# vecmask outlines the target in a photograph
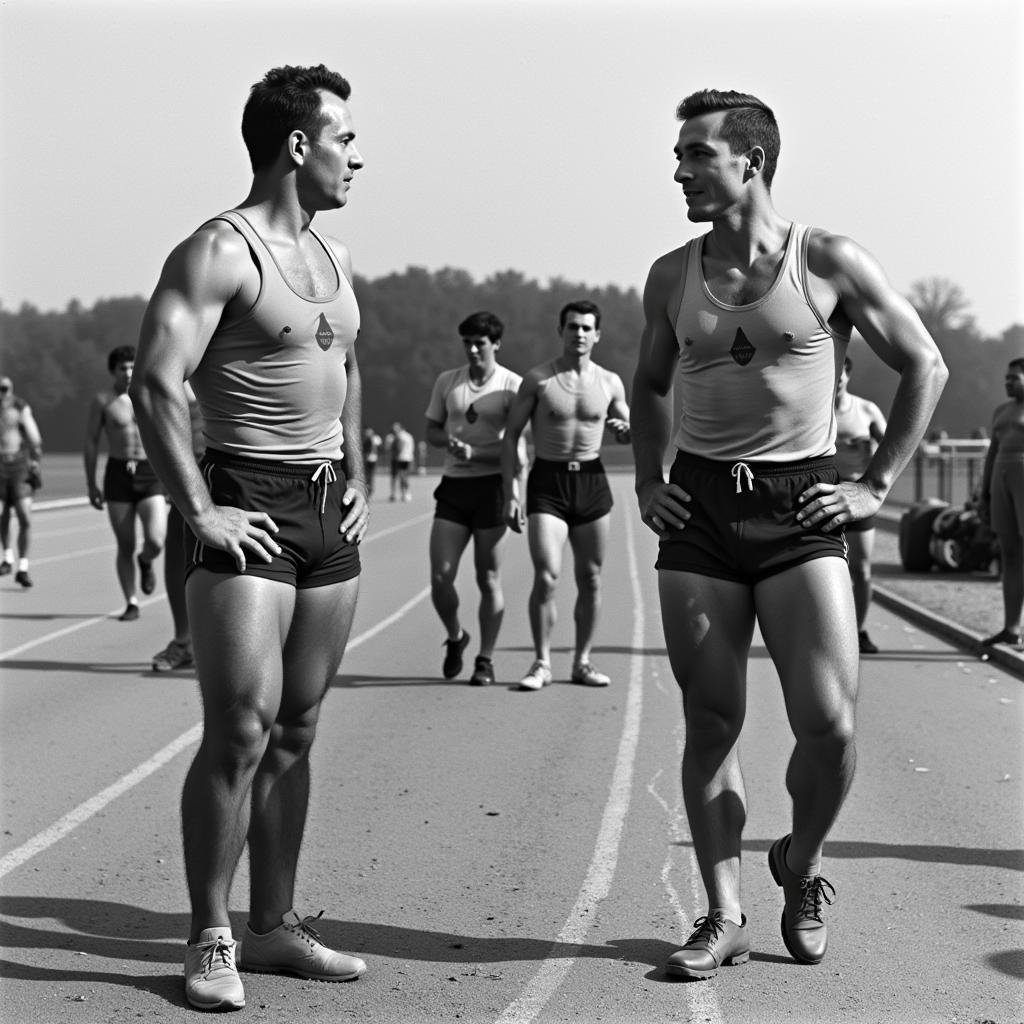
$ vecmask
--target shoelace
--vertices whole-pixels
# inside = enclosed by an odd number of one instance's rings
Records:
[[[832,906],[833,901],[825,892],[826,886],[833,896],[836,895],[834,887],[820,875],[801,879],[802,896],[799,914],[800,918],[813,918],[821,923],[822,901]]]
[[[294,925],[289,926],[296,932],[304,937],[310,944],[315,943],[323,944],[323,941],[317,931],[313,928],[311,923],[316,921],[323,916],[324,911],[322,909],[317,915],[309,915],[303,918]]]
[[[311,478],[312,482],[320,484],[320,514],[323,515],[325,511],[327,495],[327,489],[330,484],[336,482],[337,476],[334,470],[331,462],[325,461],[318,466]]]
[[[209,949],[205,951],[201,962],[204,975],[209,975],[217,967],[222,967],[230,969],[234,969],[233,952],[232,945],[219,936],[210,945]],[[221,960],[219,964],[214,964],[217,959]]]
[[[738,462],[731,468],[731,475],[736,481],[736,493],[741,493],[744,479],[746,481],[749,491],[753,492],[753,484],[754,476],[748,465],[744,462]]]
[[[702,939],[709,945],[715,942],[724,935],[724,923],[718,918],[703,916],[694,921],[694,930],[687,942],[688,946]]]

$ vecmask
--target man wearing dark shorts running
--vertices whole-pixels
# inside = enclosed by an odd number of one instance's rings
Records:
[[[455,585],[461,556],[472,538],[474,549],[474,568],[480,595],[479,611],[480,647],[469,682],[474,686],[494,683],[493,653],[504,613],[500,568],[506,530],[501,469],[501,450],[505,424],[521,378],[497,362],[505,326],[495,314],[483,310],[467,317],[458,327],[468,364],[442,373],[436,380],[426,412],[426,441],[446,451],[443,473],[434,495],[436,507],[430,538],[431,593],[433,604],[447,631],[442,673],[446,679],[456,678],[462,671],[462,655],[470,640],[459,619],[459,598]]]
[[[979,514],[996,534],[999,543],[1003,605],[1003,628],[983,641],[986,646],[1005,643],[1020,648],[1022,644],[1021,624],[1024,601],[1024,359],[1014,359],[1008,364],[1004,380],[1008,401],[1000,404],[993,413],[991,439],[983,468]]]
[[[840,372],[835,399],[836,431],[836,466],[841,481],[858,481],[866,470],[886,428],[886,419],[876,403],[848,391],[848,384],[852,369],[852,360],[847,356]],[[877,517],[873,516],[846,523],[844,528],[848,549],[848,557],[856,611],[859,653],[864,654],[877,654],[879,649],[867,633],[866,624],[872,593],[872,561]]]
[[[116,571],[127,604],[120,621],[135,621],[140,615],[136,584],[136,561],[139,569],[139,584],[144,595],[152,594],[157,584],[153,563],[163,548],[166,536],[167,510],[163,487],[146,455],[129,391],[132,379],[136,354],[133,346],[119,346],[108,354],[108,369],[113,378],[112,387],[95,395],[89,407],[84,449],[84,465],[90,503],[97,509],[105,508],[117,543]],[[106,437],[108,452],[102,489],[95,483],[100,437]],[[142,525],[143,545],[136,559],[136,522]]]
[[[551,637],[557,614],[555,596],[566,540],[573,550],[577,597],[574,610],[575,644],[570,680],[583,686],[608,686],[610,678],[595,667],[590,658],[600,603],[600,576],[607,544],[612,497],[599,453],[606,428],[620,444],[630,440],[629,413],[623,382],[616,374],[592,362],[592,353],[600,338],[600,310],[593,302],[584,300],[568,303],[560,312],[559,326],[562,354],[532,369],[523,380],[508,420],[502,458],[507,522],[517,532],[521,532],[524,518],[528,519],[528,542],[535,573],[529,600],[529,613],[536,658],[520,681],[520,689],[537,691],[551,682]],[[527,483],[525,514],[518,481],[518,448],[521,434],[529,422],[536,453]]]
[[[0,566],[0,576],[14,573],[14,581],[26,589],[33,585],[29,570],[32,501],[35,490],[41,485],[40,464],[42,453],[42,439],[30,406],[26,401],[15,395],[10,377],[4,376],[0,378],[0,497],[0,546],[4,552]],[[17,564],[10,537],[12,511],[18,520]]]
[[[354,347],[360,321],[347,249],[310,227],[315,213],[344,207],[352,178],[361,166],[345,79],[322,66],[275,68],[253,87],[243,113],[242,131],[253,168],[253,182],[245,202],[203,224],[170,254],[144,318],[133,394],[148,452],[190,530],[186,592],[205,721],[202,741],[186,778],[182,800],[184,852],[192,915],[185,964],[186,997],[200,1010],[231,1010],[245,1005],[227,904],[242,846],[248,841],[250,864],[249,916],[238,964],[243,970],[293,974],[321,981],[352,981],[366,970],[363,960],[330,950],[294,905],[297,865],[309,799],[309,756],[323,699],[342,659],[356,603],[360,565],[358,548],[368,519],[361,452],[361,385]],[[207,450],[200,468],[194,457],[185,381],[191,381],[203,416]]]
[[[858,668],[856,617],[842,531],[847,523],[873,516],[923,436],[948,375],[940,354],[913,309],[889,284],[873,257],[851,240],[789,222],[774,210],[771,189],[779,148],[778,126],[770,109],[753,96],[705,89],[680,103],[675,179],[682,187],[690,221],[711,224],[710,232],[660,258],[652,266],[644,292],[645,325],[632,393],[636,487],[642,520],[660,537],[659,586],[666,647],[681,692],[686,726],[681,785],[708,906],[685,945],[668,959],[667,972],[700,980],[748,959],[750,946],[740,900],[740,855],[746,809],[737,747],[745,713],[747,661],[756,624],[779,675],[796,744],[785,776],[793,807],[791,830],[769,848],[769,871],[783,890],[782,938],[792,957],[803,963],[820,963],[828,942],[822,907],[835,891],[821,875],[822,847],[852,782],[855,761],[854,718]],[[852,328],[901,376],[885,435],[860,480],[840,482],[835,465],[835,389]],[[662,463],[671,435],[673,378],[682,409],[668,481]]]

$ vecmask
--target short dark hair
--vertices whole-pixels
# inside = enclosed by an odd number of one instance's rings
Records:
[[[351,94],[350,85],[344,77],[321,64],[314,67],[286,66],[270,69],[261,81],[252,86],[242,117],[242,134],[254,172],[273,163],[290,133],[298,129],[314,140],[326,122],[322,112],[321,90],[330,91],[346,102]]]
[[[1009,361],[1008,367],[1016,367],[1024,373],[1024,357],[1019,357]]]
[[[496,315],[488,311],[478,311],[465,318],[458,326],[459,335],[463,338],[484,336],[489,338],[493,343],[501,340],[504,330],[504,324]]]
[[[777,122],[773,112],[764,102],[752,95],[729,90],[703,89],[688,96],[677,106],[676,115],[680,121],[710,113],[728,111],[719,128],[719,137],[727,142],[733,155],[745,152],[755,146],[760,146],[766,155],[762,175],[766,187],[770,190],[776,169],[780,150],[780,136]]]
[[[122,345],[117,347],[110,351],[107,362],[109,371],[113,372],[118,365],[125,362],[134,362],[136,357],[136,350],[134,346],[126,345]]]
[[[559,330],[563,329],[567,318],[570,313],[589,314],[595,316],[595,327],[600,329],[601,319],[601,313],[599,307],[593,302],[589,300],[576,300],[566,304],[561,310],[559,316]]]
[[[844,368],[847,373],[848,374],[852,373],[853,362],[849,356],[844,357]]]

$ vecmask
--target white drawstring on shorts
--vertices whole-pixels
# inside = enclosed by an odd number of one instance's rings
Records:
[[[753,492],[753,486],[754,476],[748,465],[743,462],[738,462],[731,468],[731,474],[736,481],[736,494],[742,493],[742,483],[745,478],[749,491]]]
[[[325,511],[327,494],[327,489],[330,484],[336,482],[337,476],[330,461],[325,461],[318,466],[310,479],[315,483],[319,483],[321,488],[320,514],[323,515]]]

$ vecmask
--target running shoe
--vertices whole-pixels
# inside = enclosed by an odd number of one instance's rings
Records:
[[[138,605],[134,603],[129,603],[123,613],[119,616],[119,620],[124,622],[137,620],[140,616],[140,610]]]
[[[492,660],[482,655],[475,658],[474,670],[469,681],[469,685],[480,686],[492,685],[495,681],[495,678]]]
[[[194,658],[189,644],[172,640],[166,648],[153,656],[151,665],[153,672],[163,672],[191,668],[194,664]]]
[[[3,561],[0,565],[0,576],[7,575],[11,574],[13,570],[13,564],[7,561]]]
[[[156,575],[151,561],[144,559],[141,555],[136,558],[140,573],[140,587],[144,595],[152,594],[155,591],[157,583]]]
[[[334,951],[326,946],[310,924],[322,917],[323,911],[316,915],[301,918],[293,909],[282,917],[282,924],[265,935],[256,934],[247,926],[239,957],[239,966],[243,971],[277,974],[284,973],[306,979],[328,982],[353,981],[365,972],[366,965],[363,959]]]
[[[999,632],[982,640],[981,642],[983,646],[992,646],[1003,643],[1009,644],[1016,647],[1020,647],[1022,642],[1022,638],[1020,634],[1008,629],[1004,629]]]
[[[594,687],[607,687],[611,681],[608,675],[597,670],[595,666],[589,661],[577,661],[572,670],[571,681],[576,684]]]
[[[15,582],[25,588],[29,588],[33,586],[33,582],[27,570],[19,570],[14,577]]]
[[[833,901],[825,891],[827,888],[833,897],[836,891],[830,883],[819,875],[800,876],[791,870],[786,861],[786,853],[792,836],[786,835],[772,844],[768,856],[770,871],[775,882],[783,889],[785,902],[781,920],[781,933],[786,948],[797,961],[807,964],[818,964],[824,958],[827,947],[827,928],[822,918],[823,902],[831,905]]]
[[[210,928],[202,931],[196,943],[187,945],[185,956],[185,987],[187,1000],[195,1008],[206,1011],[221,1011],[241,1009],[245,1006],[244,990],[235,964],[236,942],[232,940],[230,930],[222,928]]]
[[[443,641],[446,651],[442,668],[443,678],[452,679],[460,675],[463,669],[463,654],[470,641],[470,635],[464,629],[458,639]]]
[[[673,976],[702,980],[716,976],[720,966],[731,966],[745,964],[749,959],[750,950],[745,915],[739,925],[728,919],[718,910],[712,915],[701,917],[694,922],[694,930],[683,947],[672,954],[666,964],[666,973]]]
[[[860,654],[875,654],[879,653],[879,648],[871,639],[866,630],[862,630],[858,632],[859,650]]]
[[[547,662],[539,659],[534,661],[526,675],[520,680],[519,689],[533,691],[540,690],[544,686],[550,684],[552,679],[551,670]]]

